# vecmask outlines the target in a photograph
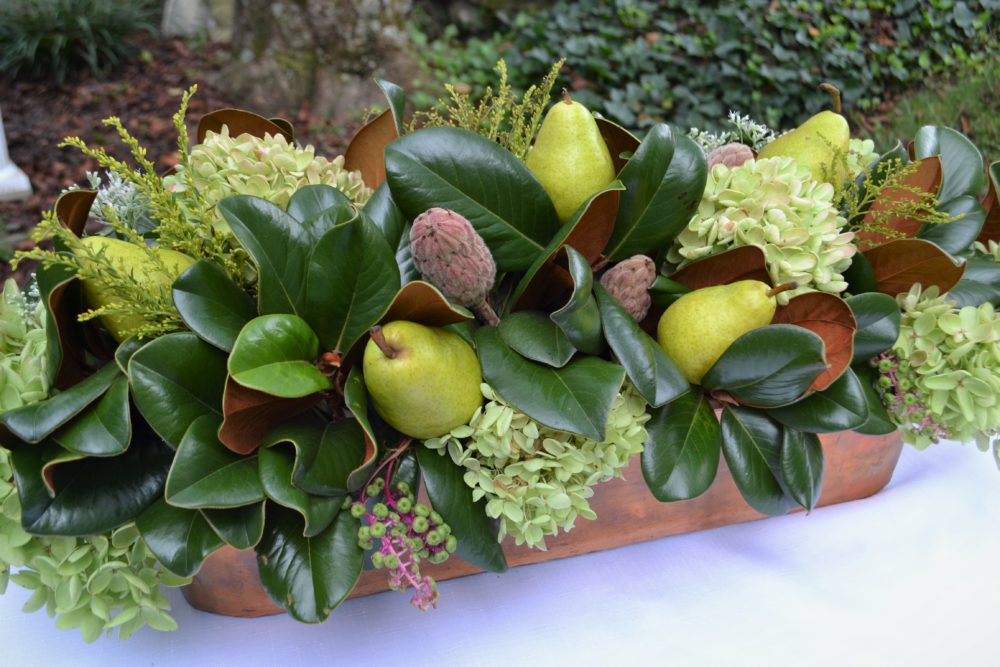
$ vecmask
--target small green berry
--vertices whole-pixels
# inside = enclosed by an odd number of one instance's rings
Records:
[[[385,504],[380,502],[381,503],[376,503],[372,509],[373,514],[380,519],[385,519],[389,514],[388,508]]]
[[[409,484],[403,481],[399,481],[396,485],[396,488],[399,493],[406,495],[410,493],[410,488]]]
[[[428,545],[432,546],[436,546],[443,541],[443,537],[440,532],[436,529],[429,531],[426,536],[426,541]]]
[[[399,565],[399,561],[396,555],[391,554],[384,557],[385,566],[389,569],[396,569]]]
[[[371,496],[377,496],[380,494],[381,490],[377,485],[373,484],[369,484],[365,489],[366,495]]]
[[[350,511],[352,516],[357,519],[361,518],[365,515],[366,511],[365,505],[359,502],[355,502],[351,507]]]
[[[413,508],[413,512],[418,516],[426,517],[430,515],[431,510],[428,506],[422,503],[416,503]]]
[[[878,380],[878,384],[880,388],[887,389],[892,387],[892,381],[889,377],[881,376]]]
[[[376,538],[380,538],[384,536],[386,532],[386,528],[385,524],[381,523],[376,523],[371,526],[371,536]]]
[[[883,359],[878,362],[878,367],[881,372],[886,372],[890,371],[893,367],[893,363],[888,359]]]
[[[402,497],[397,500],[396,505],[399,512],[404,513],[408,513],[412,508],[412,500],[407,497]]]
[[[380,568],[384,566],[385,562],[384,555],[380,552],[376,552],[372,554],[371,559],[372,565],[376,568]]]
[[[358,530],[358,537],[363,540],[367,539],[371,536],[372,532],[371,530],[371,526],[361,526]]]
[[[430,519],[434,524],[439,525],[445,522],[443,518],[437,511],[432,511],[430,515]]]
[[[457,539],[453,536],[449,536],[446,542],[445,548],[448,553],[454,553],[457,549]]]
[[[422,516],[417,516],[413,521],[412,527],[415,532],[420,533],[425,533],[429,528],[429,523],[427,518]]]
[[[914,405],[917,401],[916,395],[910,394],[906,394],[903,398],[904,405],[909,406]]]

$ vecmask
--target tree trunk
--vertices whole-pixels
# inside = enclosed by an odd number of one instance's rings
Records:
[[[353,120],[367,107],[381,101],[381,94],[372,81],[375,76],[406,84],[414,74],[414,62],[405,25],[413,3],[409,0],[234,0],[232,47],[233,62],[219,72],[218,83],[245,101],[242,105],[264,115],[284,114],[306,105],[315,113],[341,124]]]

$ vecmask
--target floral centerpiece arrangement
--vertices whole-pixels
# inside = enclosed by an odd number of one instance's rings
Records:
[[[31,285],[3,291],[0,481],[0,554],[4,578],[34,590],[28,609],[44,608],[91,641],[105,631],[174,627],[159,585],[182,585],[223,545],[256,552],[261,581],[273,601],[302,622],[322,621],[347,597],[365,568],[378,568],[422,610],[437,604],[437,587],[421,567],[456,555],[480,569],[505,570],[503,538],[545,550],[546,538],[596,517],[588,499],[639,456],[645,484],[661,503],[693,498],[707,491],[723,456],[746,503],[765,515],[816,507],[824,474],[820,432],[901,433],[918,448],[949,438],[995,449],[1000,420],[1000,245],[999,165],[988,167],[972,142],[955,130],[931,126],[885,153],[852,138],[836,107],[781,135],[735,113],[725,134],[654,125],[641,140],[563,95],[550,102],[558,70],[519,97],[511,93],[501,62],[499,86],[475,100],[453,89],[434,109],[404,120],[405,92],[382,81],[389,108],[361,128],[344,155],[329,160],[298,144],[288,122],[226,109],[202,117],[193,143],[184,124],[188,93],[175,117],[181,161],[163,177],[116,118],[108,119],[135,158],[129,165],[76,138],[65,141],[98,161],[107,173],[62,196],[36,229],[37,248],[18,257],[38,264]]]

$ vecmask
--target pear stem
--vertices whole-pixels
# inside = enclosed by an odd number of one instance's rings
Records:
[[[842,103],[841,92],[835,85],[825,82],[820,84],[819,88],[831,96],[835,113],[840,114],[842,113]]]
[[[567,104],[572,104],[573,102],[568,90],[564,87],[562,90],[562,101]]]
[[[493,308],[485,300],[478,304],[472,307],[473,312],[489,326],[497,326],[500,324],[500,320]]]
[[[792,281],[775,287],[769,290],[766,294],[767,297],[773,297],[782,292],[795,289],[799,286],[796,282]]]
[[[374,325],[369,331],[371,338],[387,358],[394,359],[397,355],[397,351],[389,345],[385,338],[380,325]]]

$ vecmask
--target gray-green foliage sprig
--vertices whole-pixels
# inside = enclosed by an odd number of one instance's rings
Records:
[[[572,529],[577,518],[596,519],[588,501],[596,484],[622,475],[622,470],[633,456],[641,452],[648,435],[644,425],[649,419],[645,402],[628,384],[614,401],[607,422],[606,438],[600,442],[544,426],[507,403],[485,383],[480,388],[488,402],[473,415],[468,425],[460,426],[447,435],[425,441],[426,446],[451,457],[454,462],[466,469],[464,480],[472,490],[473,501],[486,498],[486,512],[490,517],[500,519],[499,539],[510,533],[518,544],[526,543],[533,548],[545,549],[545,536]]]
[[[0,593],[5,592],[9,580],[33,592],[23,610],[29,612],[44,608],[50,616],[58,616],[56,624],[59,629],[79,628],[85,641],[93,642],[104,632],[126,638],[145,625],[161,630],[174,630],[177,624],[168,613],[170,605],[160,590],[160,585],[177,586],[189,582],[162,568],[143,543],[135,526],[130,524],[108,534],[85,537],[51,537],[30,535],[21,528],[21,506],[15,485],[9,452],[0,446]],[[45,367],[45,320],[37,303],[32,304],[22,296],[12,280],[5,285],[0,305],[0,411],[44,399],[48,394]]]
[[[877,360],[880,376],[878,384],[883,400],[893,420],[902,427],[905,441],[922,449],[943,439],[975,442],[984,452],[991,444],[999,467],[1000,457],[997,442],[1000,431],[1000,318],[991,304],[959,308],[934,286],[924,290],[916,284],[910,291],[897,297],[902,313],[899,336],[891,349]]]

